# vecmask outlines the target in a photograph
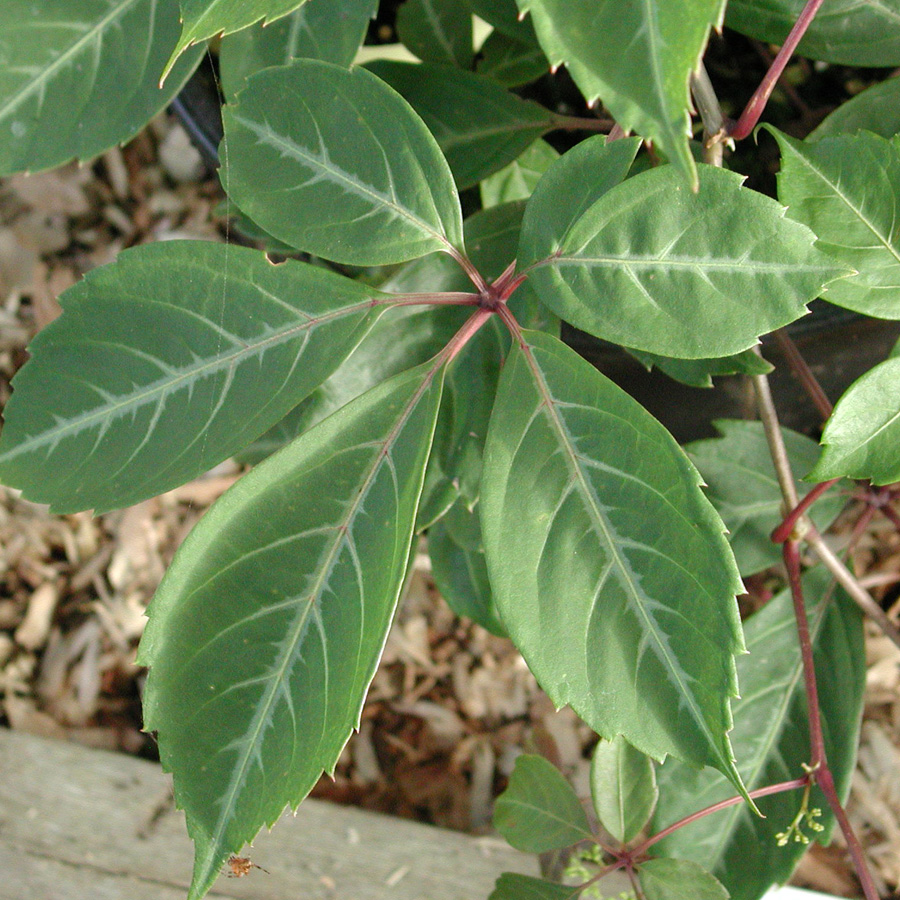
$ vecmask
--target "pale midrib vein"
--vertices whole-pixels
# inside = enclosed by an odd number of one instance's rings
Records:
[[[822,267],[810,264],[792,263],[773,263],[753,261],[748,265],[744,265],[734,260],[715,260],[672,257],[608,256],[592,256],[572,257],[559,255],[550,257],[536,264],[534,268],[545,266],[574,266],[621,267],[625,265],[647,269],[692,269],[746,272],[748,277],[762,273],[769,274],[821,272]]]
[[[20,91],[11,97],[7,103],[0,108],[0,120],[16,109],[59,70],[69,63],[72,58],[82,51],[83,47],[98,36],[103,34],[111,22],[123,15],[142,0],[123,0],[120,4],[112,9],[69,48],[62,53],[47,66],[37,78],[30,82]]]
[[[564,826],[568,829],[576,830],[589,839],[593,837],[592,833],[574,825],[554,810],[538,806],[533,803],[518,799],[512,799],[508,801],[510,806],[519,807],[531,813],[537,813],[542,817]]]
[[[688,690],[681,677],[680,668],[671,658],[667,647],[657,634],[657,626],[653,623],[639,598],[640,593],[627,566],[621,556],[603,517],[595,502],[593,492],[578,464],[578,457],[569,439],[568,431],[561,420],[555,407],[553,396],[529,347],[523,351],[538,388],[548,415],[560,436],[560,440],[576,478],[586,499],[591,516],[600,530],[609,550],[612,561],[629,588],[636,608],[648,634],[652,637],[658,656],[664,659],[667,669],[675,681],[701,729],[708,739],[710,747],[715,749],[716,754],[721,758],[721,751],[692,693]]]
[[[800,154],[796,154],[802,163],[830,189],[833,193],[866,227],[882,247],[890,253],[899,264],[900,262],[900,252],[891,244],[886,236],[882,235],[875,224],[869,220],[847,194],[840,190],[838,184],[831,180],[829,176],[815,165],[808,159]]]
[[[319,326],[328,321],[371,307],[371,301],[366,301],[321,317],[280,330],[264,338],[237,350],[217,357],[167,380],[158,380],[151,387],[130,395],[122,401],[95,408],[92,412],[71,418],[63,425],[50,429],[17,444],[0,457],[3,460],[9,460],[42,447],[55,444],[73,434],[78,434],[109,417],[120,418],[132,409],[136,410],[154,401],[163,393],[168,394],[183,389],[186,385],[220,371],[239,366],[242,361],[295,338],[305,330]]]
[[[446,152],[461,146],[465,147],[475,141],[492,138],[509,134],[523,132],[531,130],[536,132],[536,138],[548,130],[552,129],[554,122],[550,119],[543,121],[537,120],[529,122],[518,120],[512,124],[508,125],[503,124],[458,132],[455,128],[449,137],[442,137],[439,141],[442,150]]]
[[[233,117],[235,121],[245,126],[261,140],[280,149],[311,169],[323,171],[333,182],[345,185],[348,192],[390,209],[399,218],[404,219],[420,230],[430,235],[447,247],[451,245],[446,235],[406,208],[396,203],[373,187],[357,180],[347,173],[333,166],[329,167],[319,158],[296,143],[273,131],[270,126],[264,125],[235,113]]]
[[[308,599],[302,605],[295,624],[290,633],[290,641],[285,643],[286,651],[276,672],[270,676],[271,681],[256,712],[249,736],[245,743],[246,749],[234,770],[210,843],[211,852],[207,857],[207,865],[211,862],[228,824],[229,813],[244,782],[261,733],[269,720],[276,696],[281,690],[298,642],[305,629],[308,620],[331,574],[333,566],[343,545],[348,542],[352,523],[365,499],[387,455],[432,379],[427,377],[403,409],[381,445],[382,449],[374,454],[373,461],[363,478],[355,499],[349,506],[335,532],[336,536],[318,577],[308,592]]]

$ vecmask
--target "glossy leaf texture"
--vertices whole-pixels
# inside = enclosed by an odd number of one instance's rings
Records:
[[[323,61],[301,59],[287,66],[263,70],[251,78],[235,104],[224,107],[226,171],[222,181],[237,206],[275,237],[296,248],[338,262],[355,265],[380,265],[407,261],[434,251],[457,252],[462,248],[462,220],[458,197],[446,162],[428,129],[400,96],[364,68],[347,69]]]
[[[536,103],[521,99],[486,77],[446,66],[379,60],[369,64],[367,68],[398,91],[416,111],[431,131],[447,160],[460,189],[472,186],[510,163],[543,134],[555,127],[558,116]]]
[[[161,70],[177,38],[179,23],[176,3],[165,0],[4,0],[0,35],[0,175],[51,168],[73,159],[87,160],[133,137],[179,90],[203,54],[200,48],[186,55],[162,90],[158,85]]]
[[[486,447],[480,507],[488,570],[503,623],[537,679],[558,707],[568,703],[600,736],[610,740],[621,733],[634,747],[659,760],[669,753],[697,765],[714,765],[739,784],[727,735],[731,725],[728,699],[735,695],[734,655],[743,649],[735,596],[742,588],[719,518],[700,490],[700,476],[666,430],[637,403],[557,339],[537,332],[523,332],[523,344],[516,343],[503,369]]]
[[[471,66],[473,57],[473,33],[471,12],[465,0],[406,0],[398,11],[396,27],[401,42],[418,58],[427,62],[467,68]]]
[[[894,66],[900,64],[900,4],[895,0],[882,0],[870,3],[860,3],[855,0],[828,0],[817,13],[796,52],[812,59],[854,66]],[[729,0],[726,16],[726,26],[754,38],[781,45],[802,11],[806,0]]]
[[[872,132],[886,138],[891,138],[900,131],[900,78],[892,77],[866,89],[852,97],[829,114],[809,136],[810,141],[842,134],[852,134],[860,130]]]
[[[822,293],[824,286],[850,270],[813,248],[815,236],[807,227],[784,217],[785,208],[771,199],[741,186],[742,176],[708,165],[699,167],[700,191],[694,194],[670,165],[642,173],[610,189],[560,233],[544,213],[554,199],[538,186],[526,211],[517,265],[543,303],[568,322],[605,340],[664,356],[691,358],[722,357],[753,347],[759,336],[797,319],[806,312],[806,303]]]
[[[658,794],[653,763],[646,755],[636,750],[620,735],[610,741],[601,740],[595,748],[591,763],[590,776],[591,792],[595,811],[601,824],[620,843],[627,843],[638,835],[653,813],[658,798]]]
[[[693,900],[729,900],[729,892],[709,873],[696,863],[684,860],[667,858],[651,859],[637,867],[637,872],[642,890],[647,900],[682,900],[688,896]]]
[[[702,57],[710,28],[721,23],[725,0],[697,0],[690,4],[673,4],[664,0],[650,0],[624,4],[616,0],[574,4],[569,0],[518,0],[519,10],[530,13],[542,47],[552,65],[565,64],[589,104],[600,99],[623,129],[631,130],[653,141],[695,188],[696,166],[687,144],[690,136],[690,106],[689,79]]]
[[[531,754],[522,754],[517,759],[507,787],[495,803],[493,824],[511,846],[522,851],[536,853],[565,848],[592,837],[586,814],[573,788],[555,766],[543,757]]]
[[[521,41],[495,30],[486,39],[479,51],[476,71],[505,87],[518,87],[529,83],[546,74],[549,70],[549,62],[539,46]]]
[[[803,776],[802,763],[809,763],[808,722],[801,662],[790,593],[785,590],[744,623],[749,655],[737,658],[742,697],[734,705],[735,728],[732,737],[742,775],[750,790]],[[734,900],[758,900],[772,884],[786,882],[806,847],[792,840],[780,847],[775,836],[787,828],[801,804],[801,791],[789,791],[757,800],[765,819],[755,815],[743,804],[732,806],[679,829],[657,846],[662,853],[693,860],[708,869],[725,885]],[[841,799],[847,796],[855,763],[865,679],[865,660],[862,619],[853,602],[831,583],[829,574],[820,567],[803,577],[809,615],[827,755]],[[660,798],[652,828],[657,831],[694,812],[734,795],[732,787],[714,771],[697,771],[670,759],[657,770]],[[809,806],[822,808],[826,832],[807,835],[828,842],[832,822],[825,798],[816,787]]]
[[[271,826],[286,806],[296,807],[324,771],[331,772],[359,717],[363,700],[381,654],[408,563],[415,515],[440,396],[440,374],[432,362],[388,381],[347,406],[245,476],[211,508],[180,548],[151,606],[139,658],[151,668],[144,698],[145,729],[157,730],[162,764],[174,774],[176,803],[183,809],[196,848],[191,900],[207,893],[230,853],[238,853],[263,825]]]
[[[782,561],[781,547],[771,541],[770,535],[783,519],[782,495],[761,421],[719,420],[714,423],[722,437],[696,441],[684,447],[707,484],[705,492],[721,516],[728,530],[729,540],[742,576],[750,576]],[[818,460],[819,448],[812,439],[783,427],[781,432],[792,470],[798,478],[804,476]],[[814,525],[823,532],[829,527],[847,502],[836,485],[812,506],[809,515]],[[797,481],[796,488],[802,499],[813,487]]]
[[[900,455],[898,449],[900,438],[900,358],[895,357],[882,362],[855,381],[839,401],[823,432],[821,457],[806,478],[810,481],[822,481],[844,476],[856,479],[868,479],[878,486],[900,481]]]
[[[495,30],[516,40],[526,43],[537,44],[537,40],[532,23],[529,19],[521,18],[515,0],[467,0],[468,4],[474,13],[484,21],[493,26]]]
[[[168,78],[171,70],[182,53],[191,46],[218,35],[227,35],[241,30],[258,22],[266,23],[275,21],[303,5],[308,0],[242,0],[238,2],[231,0],[180,0],[182,31],[164,71],[163,78]]]
[[[498,879],[494,889],[487,900],[576,900],[580,893],[580,889],[517,873],[504,873]]]
[[[782,152],[782,167],[778,177],[778,198],[788,205],[791,217],[809,226],[818,237],[816,246],[835,262],[856,270],[856,274],[830,285],[826,297],[829,302],[872,316],[889,319],[900,319],[900,235],[896,223],[896,208],[900,200],[900,144],[868,133],[822,139],[813,143],[797,141],[773,130]]]
[[[752,350],[747,350],[730,356],[708,359],[680,359],[661,356],[628,348],[624,348],[650,371],[655,367],[674,380],[692,387],[708,388],[713,386],[713,377],[738,374],[752,375],[768,374],[774,367]]]
[[[480,190],[483,207],[490,207],[500,203],[529,199],[541,178],[553,162],[559,158],[559,154],[545,141],[539,139],[507,166],[483,180],[480,185]]]
[[[439,593],[456,614],[470,619],[495,635],[506,637],[506,631],[500,619],[494,602],[486,565],[477,512],[469,512],[458,501],[445,516],[428,529],[428,550],[432,565],[432,576]],[[477,531],[475,546],[468,540],[459,538],[448,521],[455,515],[464,516],[476,525]]]
[[[369,23],[377,11],[378,0],[317,0],[302,6],[292,13],[265,26],[258,24],[225,37],[221,41],[219,53],[219,71],[223,91],[230,101],[243,86],[247,77],[264,68],[285,65],[297,58],[314,58],[346,67],[352,63],[363,40]]]
[[[378,292],[338,275],[291,260],[276,267],[256,250],[206,242],[165,242],[125,251],[113,265],[97,269],[62,296],[63,315],[40,333],[31,346],[32,358],[16,377],[0,445],[0,479],[23,490],[25,496],[62,513],[92,508],[99,512],[136,503],[192,479],[245,446],[277,422],[332,372],[357,344],[378,314],[374,307]]]

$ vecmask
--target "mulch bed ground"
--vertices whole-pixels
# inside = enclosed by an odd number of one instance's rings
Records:
[[[140,732],[140,696],[144,674],[133,662],[146,606],[176,547],[202,513],[241,473],[229,462],[203,478],[132,508],[94,518],[88,513],[57,517],[0,487],[0,725],[150,757],[157,751],[151,737]],[[492,803],[522,749],[545,754],[572,777],[580,793],[587,796],[588,754],[595,737],[569,710],[554,711],[511,644],[455,617],[436,594],[423,546],[364,711],[361,732],[350,741],[333,780],[323,779],[313,795],[476,833],[489,828]],[[90,269],[112,260],[121,249],[138,243],[175,238],[223,239],[223,226],[211,214],[221,195],[180,128],[164,115],[123,149],[110,151],[92,165],[0,181],[0,404],[9,397],[9,380],[25,359],[28,340],[59,313],[56,296]],[[884,898],[899,890],[900,876],[900,652],[873,630],[868,643],[869,666],[863,739],[849,813],[866,846]],[[878,525],[856,551],[857,571],[874,593],[892,590],[900,567],[900,540],[892,529]],[[812,850],[800,868],[796,882],[841,895],[854,896],[857,888],[839,847]]]

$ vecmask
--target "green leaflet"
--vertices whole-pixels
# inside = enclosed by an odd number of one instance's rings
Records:
[[[714,424],[723,437],[696,441],[684,447],[707,484],[706,493],[723,520],[728,531],[729,541],[742,576],[748,576],[779,563],[782,559],[781,547],[771,541],[770,535],[783,518],[783,500],[762,424],[758,421],[718,420]],[[801,478],[815,464],[819,451],[815,441],[801,434],[782,427],[782,436],[792,470]],[[836,487],[813,504],[809,514],[814,525],[823,533],[839,514],[846,502]],[[795,485],[802,498],[813,487],[800,482]]]
[[[506,632],[498,616],[488,576],[477,511],[473,513],[457,502],[442,519],[428,528],[428,549],[432,564],[432,574],[436,587],[451,609],[457,614],[471,619],[495,635],[506,637]],[[459,538],[452,528],[452,519],[458,515],[474,525],[477,530],[475,546],[471,546],[471,541]]]
[[[851,134],[861,130],[870,131],[888,139],[900,131],[900,78],[892,77],[883,82],[873,85],[850,99],[830,113],[808,137],[812,141],[845,133]]]
[[[580,893],[579,889],[569,887],[530,876],[514,873],[504,873],[499,877],[495,887],[488,900],[575,900]]]
[[[476,71],[481,75],[488,77],[505,87],[517,87],[532,82],[549,71],[549,63],[540,47],[508,36],[498,30],[494,30],[480,47]]]
[[[296,807],[324,771],[331,772],[359,716],[365,694],[382,651],[408,563],[416,510],[440,398],[441,373],[433,361],[379,385],[252,470],[211,508],[181,547],[150,607],[139,658],[151,668],[144,698],[145,729],[158,731],[161,761],[174,774],[177,805],[184,809],[195,846],[195,869],[189,900],[198,900],[208,891],[230,853],[238,853],[263,825],[271,826],[286,806]]]
[[[801,764],[809,761],[808,720],[795,621],[789,591],[784,591],[744,623],[748,655],[737,658],[742,697],[733,704],[735,726],[731,737],[748,790],[803,776]],[[758,900],[772,884],[786,882],[806,848],[793,840],[779,848],[775,835],[787,828],[800,806],[800,790],[759,799],[758,804],[766,819],[752,814],[745,805],[732,806],[678,830],[659,844],[660,852],[697,861],[722,881],[734,900]],[[834,594],[829,575],[821,566],[804,577],[827,754],[840,798],[847,797],[854,768],[865,676],[865,660],[862,619],[853,602],[839,588]],[[711,770],[698,771],[671,759],[657,770],[660,798],[653,825],[655,831],[735,793],[726,780]],[[823,809],[826,831],[818,836],[827,844],[832,822],[824,796],[815,788],[809,805]]]
[[[807,228],[784,217],[785,209],[770,198],[741,187],[742,176],[715,167],[699,167],[700,193],[692,193],[672,167],[666,166],[639,174],[610,189],[561,232],[545,225],[539,210],[546,202],[539,186],[527,207],[517,265],[541,300],[567,322],[606,340],[665,356],[691,358],[722,357],[754,346],[759,337],[805,314],[805,304],[820,294],[824,285],[849,271],[812,247],[816,236]]]
[[[778,198],[788,205],[790,216],[811,228],[818,237],[816,247],[828,255],[834,263],[856,270],[851,276],[830,285],[825,296],[829,302],[873,316],[889,319],[900,319],[900,237],[896,229],[896,205],[900,197],[900,144],[870,133],[824,138],[813,143],[796,141],[770,128],[778,141],[782,154],[782,168],[778,177]]]
[[[272,22],[300,7],[307,0],[180,0],[182,29],[178,42],[166,66],[163,77],[167,79],[179,56],[190,46],[218,35],[227,35],[241,30],[257,22]]]
[[[364,68],[346,69],[317,60],[299,59],[287,66],[263,70],[252,77],[234,105],[225,106],[224,119],[228,166],[223,180],[236,204],[262,228],[289,245],[335,261],[355,265],[380,265],[406,261],[438,250],[454,253],[462,249],[462,217],[450,170],[430,132],[402,98]]]
[[[823,447],[821,457],[805,479],[809,481],[823,481],[842,476],[858,479],[870,479],[876,486],[900,481],[900,455],[897,451],[900,438],[900,358],[894,357],[879,364],[854,382],[840,400],[827,423],[821,440]]]
[[[473,40],[472,17],[466,0],[406,0],[397,12],[397,29],[400,40],[418,58],[426,62],[470,68],[473,57]]]
[[[529,12],[542,47],[553,67],[564,63],[589,103],[600,99],[624,130],[632,130],[656,143],[696,190],[697,178],[695,163],[687,145],[690,134],[690,105],[689,78],[701,59],[710,28],[721,23],[726,0],[695,0],[691,4],[672,3],[667,0],[644,0],[624,4],[618,0],[597,0],[591,3],[574,3],[569,0],[517,0],[521,13]]]
[[[590,780],[593,803],[599,821],[610,834],[621,843],[626,844],[638,835],[652,814],[658,798],[658,794],[653,763],[647,756],[636,750],[620,736],[610,741],[601,740],[595,748],[591,763]]]
[[[665,357],[628,348],[624,348],[649,370],[655,367],[676,381],[693,387],[706,388],[713,386],[713,377],[736,374],[756,375],[770,373],[774,367],[752,350],[746,350],[734,355],[709,359],[681,359]]]
[[[480,185],[480,192],[483,206],[488,207],[517,200],[528,200],[541,178],[559,155],[546,141],[538,140],[528,148],[507,166],[483,180]]]
[[[896,0],[860,3],[856,0],[828,0],[817,13],[798,48],[798,54],[814,59],[854,66],[892,66],[900,64],[900,5]],[[757,39],[781,45],[802,11],[806,0],[729,0],[726,16],[726,26]]]
[[[537,39],[530,19],[520,20],[515,0],[466,0],[474,13],[501,33],[521,42],[537,45]]]
[[[743,648],[734,595],[742,589],[721,522],[699,488],[699,475],[670,435],[643,408],[557,339],[537,332],[524,332],[524,347],[516,344],[503,369],[486,447],[480,506],[486,556],[495,600],[507,630],[540,683],[557,706],[567,703],[601,736],[610,739],[621,733],[636,748],[658,759],[669,753],[697,765],[714,765],[740,786],[727,735],[731,725],[728,699],[736,693],[733,656]]]
[[[446,66],[380,60],[367,65],[368,69],[389,84],[405,98],[430,129],[447,160],[460,189],[472,186],[510,163],[543,134],[555,127],[558,116],[534,102],[521,99],[487,77]]]
[[[336,274],[292,260],[275,267],[259,251],[208,242],[183,241],[147,245],[122,253],[115,263],[94,271],[62,296],[63,315],[38,335],[31,345],[32,359],[16,377],[0,445],[0,478],[36,502],[50,503],[55,512],[91,509],[100,512],[138,502],[192,479],[248,444],[274,424],[327,377],[353,349],[377,317],[378,292]]]
[[[694,862],[676,859],[661,858],[649,860],[639,865],[637,870],[641,888],[647,900],[683,900],[688,897],[692,900],[729,900],[729,892],[709,873]]]
[[[223,92],[230,101],[244,85],[245,79],[260,69],[287,64],[297,58],[314,58],[346,67],[352,63],[365,36],[367,28],[377,9],[377,0],[316,0],[302,6],[287,16],[263,26],[259,24],[222,38],[219,52],[220,75]]]
[[[517,759],[507,788],[496,801],[493,822],[494,826],[514,848],[527,852],[539,853],[568,847],[592,836],[586,814],[573,788],[555,766],[543,757],[529,754],[521,754]]]
[[[4,0],[0,41],[0,175],[51,168],[74,158],[86,160],[133,137],[179,90],[204,53],[201,47],[187,54],[174,71],[164,90],[158,87],[160,72],[175,42],[179,28],[176,4],[169,0]]]

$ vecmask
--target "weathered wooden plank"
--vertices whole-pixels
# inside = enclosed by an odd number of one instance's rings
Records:
[[[0,900],[184,900],[191,867],[192,852],[181,814],[171,807],[167,779],[157,765],[123,755],[98,751],[0,729]],[[220,879],[210,897],[262,900],[474,900],[487,897],[499,872],[516,871],[537,874],[536,861],[491,838],[476,838],[406,821],[309,800],[303,803],[297,816],[285,815],[271,833],[259,835],[251,856],[271,874],[255,870],[245,879]]]

